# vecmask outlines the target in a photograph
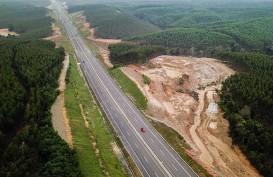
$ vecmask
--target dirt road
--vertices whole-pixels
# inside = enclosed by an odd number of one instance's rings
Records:
[[[108,49],[108,45],[113,44],[119,43],[122,41],[119,39],[103,39],[95,37],[95,28],[92,28],[90,24],[91,23],[86,22],[86,18],[81,12],[80,14],[79,12],[78,17],[80,20],[76,23],[80,23],[84,25],[80,30],[84,31],[88,31],[90,32],[88,36],[86,38],[94,42],[94,43],[99,49],[99,51],[103,59],[105,64],[110,68],[114,67],[113,66],[111,62],[109,57],[110,53]]]
[[[71,132],[69,124],[69,121],[67,117],[66,112],[64,98],[64,91],[66,86],[65,81],[67,71],[69,64],[69,55],[67,55],[63,63],[63,66],[60,77],[59,78],[59,86],[58,91],[59,89],[60,93],[55,102],[52,106],[51,108],[52,118],[52,122],[54,130],[56,130],[61,138],[65,140],[69,145],[72,145],[72,139]]]
[[[170,56],[161,56],[151,60],[148,64],[141,66],[131,65],[122,68],[122,71],[137,84],[140,89],[148,99],[148,110],[145,112],[150,116],[172,127],[181,134],[192,149],[190,152],[204,168],[208,169],[214,176],[236,176],[240,177],[253,176],[260,176],[257,172],[249,163],[241,152],[232,146],[231,140],[228,135],[228,122],[223,118],[223,114],[219,108],[217,102],[219,98],[217,90],[221,90],[221,82],[225,80],[228,76],[235,72],[229,68],[218,60],[209,58],[180,57]],[[148,76],[153,82],[149,85],[143,84],[142,74]]]
[[[20,35],[15,32],[11,32],[6,28],[4,29],[0,29],[0,35],[3,36],[7,37],[9,35],[16,35],[14,36]]]

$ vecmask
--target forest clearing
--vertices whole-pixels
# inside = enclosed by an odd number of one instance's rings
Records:
[[[3,36],[7,37],[9,35],[16,35],[14,36],[20,35],[15,32],[10,32],[8,28],[4,28],[6,29],[0,29],[0,35]]]
[[[210,172],[216,176],[228,176],[232,173],[232,176],[260,176],[257,172],[240,152],[236,146],[232,146],[231,139],[228,135],[228,122],[223,118],[223,114],[217,104],[219,100],[218,92],[221,88],[221,84],[227,77],[235,72],[220,61],[215,59],[209,58],[179,57],[169,56],[160,56],[153,59],[147,64],[142,66],[130,65],[120,68],[127,76],[137,84],[139,88],[148,99],[148,108],[145,112],[154,119],[168,125],[180,133],[192,149],[188,152],[194,159]],[[148,85],[143,82],[143,74],[151,79],[151,83]]]

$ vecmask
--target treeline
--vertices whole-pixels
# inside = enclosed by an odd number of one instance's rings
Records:
[[[147,22],[141,20],[131,15],[127,12],[119,8],[109,6],[101,5],[89,5],[87,6],[76,6],[69,9],[69,12],[75,12],[83,10],[87,20],[95,30],[95,36],[102,38],[112,38],[119,39],[132,36],[148,33],[160,31],[159,28]]]
[[[51,122],[50,108],[57,96],[58,79],[64,57],[64,52],[63,48],[56,48],[54,43],[47,41],[38,40],[28,41],[8,40],[0,42],[0,143],[0,176],[65,176],[82,176],[79,167],[75,152],[69,148],[67,144],[61,139],[53,129]]]
[[[152,6],[146,5],[148,6],[125,7],[126,10],[130,11],[137,17],[158,26],[163,29],[173,28],[178,27],[193,27],[197,25],[207,25],[215,23],[221,23],[223,24],[233,22],[231,23],[237,22],[260,18],[267,18],[273,15],[272,9],[269,7],[265,7],[253,8],[255,7],[248,8],[244,8],[224,7],[226,6],[218,7],[206,7],[200,8],[193,5],[185,5],[181,6],[180,4],[168,4],[170,5],[158,6]]]
[[[113,44],[109,45],[110,55],[111,62],[115,65],[122,64],[136,63],[141,64],[146,63],[148,60],[157,56],[167,54],[166,48],[162,46],[156,45],[140,45],[124,43],[119,43],[121,44]]]
[[[47,16],[47,9],[43,7],[36,7],[36,6],[24,3],[16,2],[0,2],[0,28],[8,28],[10,32],[11,31],[15,31],[16,33],[20,34],[20,38],[29,39],[39,38],[43,38],[51,35],[52,33],[51,24],[53,21],[52,17]]]
[[[229,120],[230,126],[230,134],[232,137],[234,143],[239,145],[253,165],[259,170],[261,174],[268,177],[273,176],[273,99],[273,58],[265,55],[249,53],[238,53],[226,52],[220,54],[219,57],[224,60],[231,61],[236,67],[241,66],[247,70],[245,72],[231,76],[223,83],[223,87],[221,93],[221,107],[225,113],[225,117]]]
[[[172,28],[177,27],[188,27],[191,25],[207,23],[219,21],[223,20],[220,16],[213,12],[208,9],[192,8],[188,7],[171,6],[169,7],[146,7],[140,8],[135,10],[134,15],[142,19],[149,21],[149,22],[158,26],[164,29]]]
[[[163,7],[140,6],[133,8],[127,8],[137,17],[160,27],[165,30],[156,35],[160,37],[165,33],[170,32],[169,28],[175,28],[179,27],[181,31],[186,30],[205,30],[207,34],[203,33],[203,38],[212,38],[211,41],[215,40],[213,36],[209,34],[214,32],[226,36],[233,39],[236,50],[258,51],[256,50],[263,51],[263,46],[269,43],[273,46],[273,31],[271,30],[273,27],[272,8],[268,7],[258,8],[227,8],[223,7],[207,8],[199,8],[188,6],[181,7],[179,4],[171,5]],[[197,49],[201,47],[192,42],[191,46],[201,52],[197,52],[197,56],[201,56],[203,52],[205,52],[203,56],[207,56],[206,54],[211,52],[211,48],[206,46],[208,45],[201,41],[200,43],[205,50]],[[181,49],[185,49],[185,46],[182,46],[178,43],[183,41],[175,41],[174,43]],[[166,37],[168,41],[173,40],[171,35]],[[199,36],[196,36],[192,39],[198,40]],[[142,40],[138,38],[133,39],[137,41]],[[217,45],[221,50],[222,45]],[[192,34],[187,34],[187,36],[192,36]],[[216,35],[216,41],[219,36]],[[176,32],[171,30],[173,34]],[[168,47],[168,44],[164,45]],[[181,53],[185,55],[185,52]],[[225,43],[223,43],[224,47]]]
[[[138,43],[148,45],[148,44],[157,45],[162,45],[169,48],[172,48],[174,54],[178,55],[182,54],[187,55],[204,56],[209,56],[215,53],[224,49],[229,50],[234,50],[238,45],[230,36],[216,32],[209,32],[205,30],[199,29],[179,28],[174,29],[166,30],[161,32],[148,34],[134,37],[125,40],[131,41],[135,41]]]

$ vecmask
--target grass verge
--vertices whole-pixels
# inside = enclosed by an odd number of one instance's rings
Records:
[[[129,94],[129,97],[131,97],[137,106],[139,108],[143,110],[147,109],[147,100],[145,96],[143,94],[139,89],[136,84],[123,73],[119,68],[117,68],[109,70],[110,75],[118,82],[121,87],[121,88],[125,93]]]
[[[188,147],[189,149],[189,144],[188,146],[181,135],[173,129],[162,123],[153,121],[152,119],[147,118],[150,122],[155,128],[162,136],[175,150],[180,156],[181,158],[185,160],[194,171],[201,177],[211,177],[211,175],[191,157],[185,152]],[[111,70],[110,71],[111,76],[118,82],[121,87],[123,91],[127,93],[133,97],[133,100],[137,106],[143,108],[147,109],[147,100],[134,82],[130,79],[118,68]]]
[[[76,23],[80,20],[72,16],[73,21],[77,28],[80,33],[79,33],[86,44],[96,57],[97,58],[103,63],[106,68],[108,68],[108,67],[104,62],[100,52],[100,49],[97,43],[94,42],[87,39],[86,38],[87,35],[81,31],[82,26],[78,24],[80,23]],[[133,173],[134,173],[135,177],[142,177],[142,175],[135,163],[131,157],[128,152],[123,145],[121,141],[118,137],[115,137],[117,142],[118,146],[122,151],[125,159]],[[112,134],[116,135],[116,133],[114,129],[111,124],[111,122],[107,119],[105,119],[109,127]],[[106,116],[103,112],[104,117],[106,117]],[[89,32],[88,35],[90,34]]]
[[[85,81],[81,75],[77,67],[77,63],[76,58],[70,57],[70,64],[66,79],[67,83],[67,86],[65,90],[65,105],[70,123],[73,145],[79,160],[81,170],[85,177],[91,177],[95,176],[102,177],[106,176],[121,177],[125,177],[127,175],[120,162],[114,153],[112,145],[114,139],[105,125],[104,120],[95,101],[90,93]],[[66,33],[63,25],[58,21],[54,23],[61,30],[62,35],[53,41],[59,46],[65,47],[66,54],[74,55],[74,50]],[[50,14],[54,17],[54,14]]]
[[[149,118],[147,118],[149,121],[162,136],[174,149],[180,156],[184,161],[186,161],[189,166],[201,177],[212,177],[204,168],[197,163],[196,163],[194,159],[188,155],[185,151],[186,149],[190,148],[189,145],[188,145],[180,134],[170,127],[162,123],[158,122],[155,121]]]
[[[106,126],[103,120],[103,116],[101,115],[93,97],[91,95],[88,87],[85,82],[83,77],[81,77],[77,68],[77,63],[75,59],[70,59],[70,67],[69,74],[67,78],[68,82],[67,87],[65,91],[65,102],[68,115],[70,121],[71,131],[73,139],[73,146],[77,153],[80,162],[80,166],[85,176],[105,176],[107,172],[111,176],[115,176],[119,177],[126,176],[126,174],[122,166],[117,158],[113,152],[111,143],[115,141],[114,140]]]
[[[191,167],[200,177],[210,177],[211,175],[197,163],[184,151],[189,147],[180,134],[173,129],[169,127],[162,123],[153,121],[154,120],[149,119],[150,123],[156,128],[165,139],[176,151]],[[130,79],[118,68],[109,70],[110,75],[118,82],[121,87],[123,91],[127,93],[139,108],[144,110],[147,109],[147,100],[134,82]],[[126,159],[128,163],[134,172],[137,177],[141,176],[141,175],[135,164],[126,150],[123,146],[122,142],[117,138],[117,142],[121,148],[124,153]],[[89,47],[100,60],[103,61],[100,55],[98,46],[91,41],[84,38],[86,37],[82,32],[81,35]],[[107,123],[110,124],[110,122]]]

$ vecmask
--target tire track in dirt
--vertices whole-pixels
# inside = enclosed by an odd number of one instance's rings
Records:
[[[56,100],[52,106],[51,108],[52,118],[52,122],[54,130],[56,130],[61,138],[65,140],[71,147],[72,145],[72,138],[71,131],[69,123],[69,120],[66,113],[65,102],[64,97],[64,93],[66,86],[65,80],[67,72],[67,70],[69,66],[69,56],[68,54],[65,58],[65,59],[63,62],[63,66],[59,79],[59,86],[58,91],[59,89],[60,93]]]

